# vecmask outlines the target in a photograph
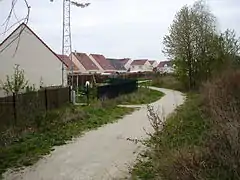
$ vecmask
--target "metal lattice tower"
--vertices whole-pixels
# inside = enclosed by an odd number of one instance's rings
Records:
[[[79,3],[74,1],[68,0],[63,0],[63,25],[62,50],[62,55],[64,55],[68,56],[71,54],[72,50],[72,46],[71,31],[71,5],[74,5],[78,7],[84,8],[90,5],[90,3]],[[72,56],[70,56],[71,66],[70,71],[71,69],[71,83],[70,83],[73,87],[73,65]],[[62,85],[64,85],[64,65],[62,62]]]
[[[62,43],[62,55],[64,55],[69,56],[72,51],[71,33],[70,15],[71,15],[70,9],[71,7],[71,1],[69,0],[63,0],[63,26]],[[73,85],[73,64],[71,56],[70,55],[71,67],[71,75],[72,73],[71,80],[71,85]],[[64,85],[64,64],[62,64],[62,85]]]

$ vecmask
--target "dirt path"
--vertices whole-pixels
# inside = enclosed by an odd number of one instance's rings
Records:
[[[19,179],[28,180],[104,180],[117,178],[122,176],[128,170],[128,166],[135,160],[137,155],[141,148],[141,146],[125,139],[130,138],[136,139],[147,138],[144,128],[148,131],[152,130],[147,117],[147,108],[145,104],[141,108],[130,115],[125,116],[124,118],[113,124],[109,124],[98,129],[88,132],[83,136],[76,139],[71,143],[63,146],[57,147],[55,151],[53,151],[51,155],[46,156],[33,166],[25,168],[24,170],[14,173],[5,173],[4,178],[7,180],[21,180]],[[165,96],[153,104],[154,108],[164,109],[165,116],[172,112],[177,106],[183,103],[184,99],[183,95],[179,92],[160,88],[152,88],[158,90],[165,92]]]

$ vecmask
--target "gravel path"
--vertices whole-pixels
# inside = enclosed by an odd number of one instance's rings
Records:
[[[147,117],[147,109],[146,105],[142,105],[139,110],[136,111],[130,115],[125,116],[124,118],[113,124],[109,124],[92,131],[88,132],[83,136],[76,139],[73,142],[66,145],[57,147],[50,155],[46,156],[40,160],[34,165],[19,172],[8,172],[3,175],[6,180],[21,180],[19,179],[28,180],[99,180],[116,179],[123,176],[127,172],[129,164],[133,163],[141,149],[142,148],[140,144],[136,144],[126,139],[128,138],[135,139],[141,139],[147,137],[145,130],[152,131],[150,124]],[[152,89],[159,90],[165,93],[165,96],[152,104],[156,110],[159,109],[164,109],[164,114],[167,115],[172,112],[173,112],[176,107],[184,102],[184,97],[180,92],[176,91],[159,88],[155,88],[151,87]]]

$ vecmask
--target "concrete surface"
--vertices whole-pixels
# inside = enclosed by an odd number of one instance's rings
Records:
[[[116,179],[125,176],[128,170],[128,168],[135,160],[138,153],[143,149],[140,143],[135,144],[134,142],[127,140],[128,138],[133,139],[140,139],[147,138],[146,131],[151,132],[152,130],[147,117],[147,105],[141,105],[139,109],[131,114],[124,117],[124,118],[113,124],[109,124],[92,131],[88,132],[83,136],[76,139],[73,142],[66,145],[57,147],[50,155],[46,156],[40,160],[35,165],[26,168],[18,172],[8,172],[3,175],[6,180],[21,180],[19,179],[28,180],[101,180]],[[180,92],[164,89],[151,87],[152,89],[159,90],[165,93],[165,96],[152,104],[156,111],[159,110],[164,109],[164,114],[167,115],[172,112],[173,112],[176,107],[184,102],[184,97]]]

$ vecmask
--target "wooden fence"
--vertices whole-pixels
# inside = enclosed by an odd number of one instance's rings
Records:
[[[70,102],[70,88],[68,87],[59,87],[55,88],[51,87],[53,88],[45,88],[35,92],[30,92],[22,94],[14,95],[1,98],[0,99],[0,127],[5,127],[11,125],[18,125],[26,122],[33,119],[34,118],[38,115],[49,110],[53,109],[58,108],[67,103]]]

